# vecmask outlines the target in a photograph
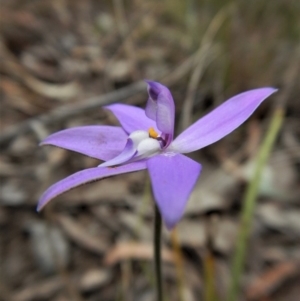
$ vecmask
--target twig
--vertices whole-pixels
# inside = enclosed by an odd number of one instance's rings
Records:
[[[65,119],[76,116],[100,107],[111,103],[123,101],[128,98],[133,96],[145,90],[145,84],[142,80],[131,85],[106,94],[105,95],[93,97],[86,100],[75,103],[63,105],[49,112],[39,116],[31,118],[14,126],[12,126],[3,131],[0,137],[0,145],[8,141],[18,135],[24,134],[29,132],[31,128],[32,123],[36,121],[40,121],[45,125],[49,125],[54,123],[59,122]]]
[[[0,146],[17,136],[28,133],[31,129],[33,123],[37,121],[41,122],[45,125],[48,125],[59,122],[65,119],[79,115],[112,103],[125,101],[128,98],[135,96],[140,93],[145,91],[145,81],[139,81],[128,86],[106,94],[105,95],[92,97],[86,100],[75,103],[63,105],[49,112],[42,115],[25,120],[25,121],[5,129],[0,136]],[[171,85],[175,83],[187,74],[194,64],[195,59],[197,55],[197,51],[189,57],[181,64],[171,72],[168,72],[160,76],[161,82]]]

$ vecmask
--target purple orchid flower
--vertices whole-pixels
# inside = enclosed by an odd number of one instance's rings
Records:
[[[154,197],[164,221],[168,229],[173,228],[182,216],[188,199],[201,171],[201,165],[183,154],[192,152],[205,147],[219,140],[230,133],[243,123],[266,98],[277,90],[272,88],[263,88],[251,90],[234,96],[205,116],[200,119],[180,134],[177,138],[173,139],[174,131],[175,108],[172,96],[168,88],[157,82],[147,81],[149,97],[145,111],[140,108],[123,104],[115,104],[105,107],[116,116],[122,127],[106,126],[85,126],[68,129],[53,134],[44,140],[40,145],[52,145],[81,153],[105,161],[97,167],[82,170],[62,180],[48,188],[40,198],[37,209],[39,211],[52,199],[63,193],[80,185],[115,175],[147,169],[150,175]]]

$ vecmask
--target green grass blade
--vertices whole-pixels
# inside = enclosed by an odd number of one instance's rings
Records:
[[[239,231],[235,254],[233,259],[233,263],[231,277],[231,281],[227,298],[227,301],[234,301],[238,299],[240,287],[239,286],[244,266],[248,239],[250,233],[253,216],[262,172],[271,152],[272,148],[282,124],[284,113],[282,108],[277,108],[274,112],[272,119],[264,140],[258,154],[253,177],[247,188],[244,199],[241,220],[240,233]]]

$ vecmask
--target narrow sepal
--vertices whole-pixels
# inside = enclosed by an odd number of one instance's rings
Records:
[[[255,110],[263,101],[277,90],[273,88],[262,88],[258,89],[252,90],[236,95],[225,102],[208,114],[201,118],[183,132],[174,140],[170,146],[170,150],[182,153],[188,153],[200,149],[213,143],[219,140],[233,131],[249,118]]]
[[[135,131],[139,130],[143,130],[148,131],[148,129],[152,127],[156,129],[157,129],[156,124],[155,122],[147,117],[144,110],[140,108],[134,106],[122,104],[115,104],[107,106],[105,108],[111,111],[116,117],[120,123],[123,129],[129,134],[130,134]]]
[[[50,201],[54,198],[68,191],[81,185],[86,184],[90,182],[96,181],[112,176],[120,174],[132,172],[142,170],[147,168],[145,161],[139,161],[122,166],[114,167],[98,167],[86,169],[69,176],[53,185],[46,190],[41,197],[38,202],[37,211],[39,211]]]
[[[133,141],[129,138],[123,151],[117,156],[112,159],[105,162],[99,165],[99,167],[103,167],[114,166],[121,164],[129,160],[134,156],[136,152],[136,147],[135,149]]]
[[[42,141],[40,145],[51,145],[77,152],[95,158],[106,161],[111,159],[118,155],[124,149],[127,139],[127,135],[122,128],[111,126],[82,126],[68,129],[57,132],[49,136],[44,140]]]

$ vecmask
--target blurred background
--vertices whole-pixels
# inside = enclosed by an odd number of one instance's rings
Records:
[[[285,119],[262,176],[241,285],[240,300],[272,300],[297,301],[300,295],[300,119],[300,17],[300,2],[296,0],[261,1],[179,0],[152,1],[148,0],[118,0],[110,1],[84,0],[1,0],[0,22],[1,96],[0,174],[1,184],[0,213],[0,250],[1,258],[0,300],[17,301],[45,300],[62,301],[127,300],[146,301],[155,299],[152,265],[152,244],[153,204],[149,180],[146,171],[111,178],[70,191],[51,202],[40,215],[35,210],[37,201],[42,192],[53,183],[76,171],[98,165],[99,161],[81,155],[52,147],[38,147],[39,142],[51,133],[74,126],[98,124],[118,125],[116,119],[101,108],[105,103],[122,102],[143,107],[147,99],[145,79],[161,81],[171,89],[176,105],[176,133],[180,132],[200,117],[233,95],[254,88],[270,86],[279,88],[279,92],[266,100],[246,123],[227,137],[191,156],[203,165],[203,172],[192,195],[184,217],[174,233],[164,232],[163,250],[165,291],[171,301],[225,300],[245,189],[252,178],[253,164],[276,104],[281,103],[285,111]],[[208,280],[213,278],[214,296],[206,292]]]

